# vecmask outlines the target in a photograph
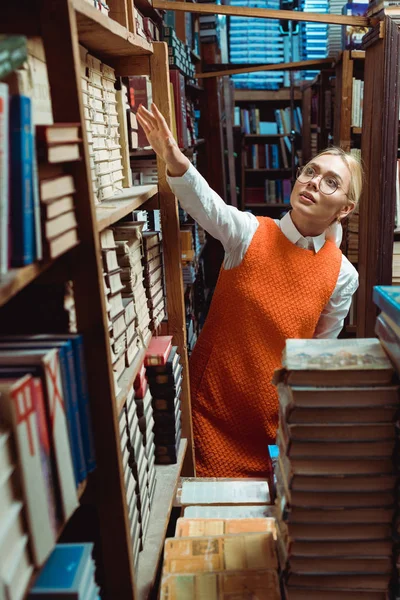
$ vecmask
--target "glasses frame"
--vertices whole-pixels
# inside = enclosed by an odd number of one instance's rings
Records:
[[[308,167],[314,170],[314,175],[307,180],[309,181],[302,181],[301,182],[300,177],[303,171],[307,166],[307,165],[302,166],[304,167],[297,167],[296,178],[297,181],[304,184],[308,183],[314,179],[317,174],[314,168],[315,167]],[[342,189],[343,190],[342,186],[338,184],[336,189],[333,191],[328,193],[322,192],[325,195],[333,195],[338,189]],[[317,186],[318,191],[321,191],[320,188],[321,181],[326,177],[324,176],[323,175],[318,183],[318,188]],[[348,194],[344,193],[347,198]]]

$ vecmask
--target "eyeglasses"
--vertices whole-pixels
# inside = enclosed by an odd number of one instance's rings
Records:
[[[338,181],[334,176],[330,175],[326,175],[321,178],[318,187],[319,191],[326,195],[330,195],[336,192],[341,187]],[[299,182],[304,184],[308,183],[318,175],[313,167],[307,165],[304,167],[298,167],[297,171],[296,178]]]

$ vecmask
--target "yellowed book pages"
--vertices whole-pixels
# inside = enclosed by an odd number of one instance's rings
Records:
[[[277,538],[276,519],[270,518],[229,519],[200,519],[179,518],[176,526],[175,537],[193,537],[223,535],[253,533],[272,533],[275,541]]]
[[[269,493],[268,482],[260,479],[208,478],[184,478],[182,481],[182,489],[180,501],[182,505],[196,504],[197,505],[204,504],[208,505],[215,504],[227,505],[232,504],[249,505],[266,504],[270,503],[270,497]]]
[[[216,536],[181,538],[172,538],[165,540],[163,573],[189,573],[213,571],[223,571],[266,568],[271,569],[277,569],[277,560],[274,539],[272,533],[258,534],[258,533],[242,535]]]
[[[256,570],[247,572],[239,571],[218,574],[214,573],[164,575],[161,587],[160,600],[250,600],[277,600],[281,598],[277,573],[272,570]]]

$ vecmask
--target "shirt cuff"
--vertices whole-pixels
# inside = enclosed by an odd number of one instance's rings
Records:
[[[186,172],[182,176],[174,177],[176,176],[171,176],[167,174],[167,180],[168,184],[170,184],[174,186],[179,185],[191,185],[199,175],[198,171],[195,168],[191,162],[190,165]]]

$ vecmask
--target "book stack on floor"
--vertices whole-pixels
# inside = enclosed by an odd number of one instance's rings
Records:
[[[130,424],[128,422],[127,409],[125,405],[119,417],[119,427],[123,469],[129,518],[130,522],[130,532],[135,566],[137,565],[141,544],[141,535],[140,512],[138,504],[137,491],[137,486],[132,466],[136,469],[136,463],[134,453],[131,449],[132,448],[130,434],[135,432],[137,427],[137,419]],[[131,407],[132,391],[128,396],[127,400]]]
[[[173,464],[177,462],[181,433],[181,403],[180,399],[182,379],[182,367],[176,345],[172,347],[172,336],[167,336],[152,337],[144,362],[152,400],[154,424],[156,464]]]
[[[164,280],[162,241],[161,231],[146,231],[142,233],[143,245],[144,282],[146,290],[150,319],[150,328],[152,332],[156,331],[166,314]]]
[[[118,104],[115,86],[116,79],[115,70],[88,53],[84,47],[80,46],[81,66],[81,80],[85,118],[91,169],[93,190],[95,201],[100,202],[108,199],[121,192],[125,178],[122,160],[122,154],[120,136],[120,128],[117,108]]]
[[[57,544],[39,574],[28,594],[28,600],[48,599],[55,600],[67,598],[73,598],[77,600],[100,600],[100,590],[95,581],[95,565],[92,555],[93,543],[77,543],[75,544]]]
[[[277,487],[277,505],[282,521],[281,528],[285,532],[287,556],[286,590],[287,600],[300,600],[312,598],[386,600],[392,574],[392,522],[395,516],[395,491],[397,475],[392,456],[395,450],[399,386],[394,384],[394,370],[379,340],[373,338],[337,340],[287,340],[283,358],[284,368],[276,373],[275,381],[278,387],[280,407],[280,423],[277,436],[279,455],[276,471]]]
[[[233,595],[238,598],[265,598],[276,600],[281,598],[278,573],[279,569],[277,546],[279,535],[274,517],[264,517],[268,509],[269,496],[268,485],[265,481],[244,479],[234,480],[197,478],[199,479],[183,479],[180,500],[183,507],[193,503],[206,504],[195,508],[225,509],[226,517],[187,517],[185,507],[185,517],[178,519],[174,537],[165,540],[163,569],[160,598],[178,600],[193,598],[204,600],[211,598],[228,598]],[[254,509],[258,512],[256,517],[249,516]],[[231,516],[239,513],[237,509],[243,512],[238,516]]]
[[[143,222],[125,222],[118,224],[113,227],[113,231],[116,244],[117,259],[121,270],[121,279],[124,286],[122,293],[123,298],[133,300],[136,316],[135,324],[141,345],[141,347],[146,346],[151,336],[150,327],[150,316],[147,299],[144,277],[144,271],[142,262],[143,252],[143,243],[142,234]]]
[[[155,457],[155,441],[154,426],[155,424],[153,416],[152,399],[146,376],[146,369],[143,362],[134,382],[134,394],[139,422],[139,427],[143,437],[143,443],[145,450],[145,454],[147,461],[148,487],[148,492],[150,499],[150,505],[154,497],[156,482]]]

